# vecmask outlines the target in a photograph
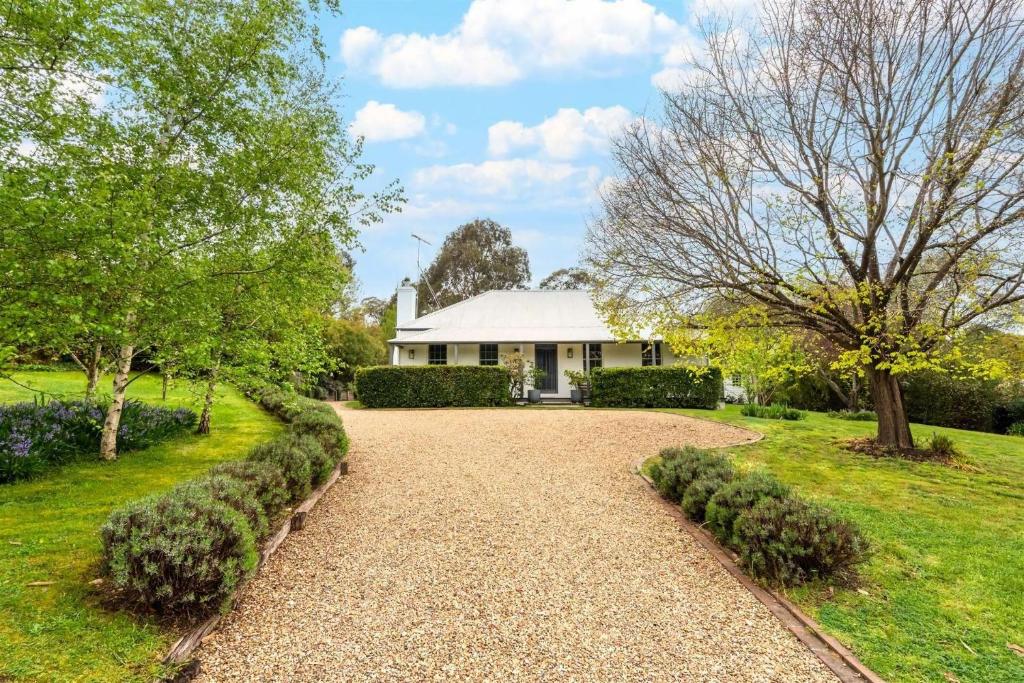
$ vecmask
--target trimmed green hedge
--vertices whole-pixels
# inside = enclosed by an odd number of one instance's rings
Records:
[[[365,407],[374,408],[469,407],[496,406],[509,405],[511,401],[510,388],[511,381],[509,372],[506,368],[498,366],[456,366],[439,365],[410,367],[394,366],[379,366],[358,369],[355,376],[356,396]]]
[[[648,366],[629,368],[595,368],[591,373],[591,386],[592,404],[597,407],[629,407],[698,408],[715,409],[723,392],[723,380],[720,368],[701,368]]]

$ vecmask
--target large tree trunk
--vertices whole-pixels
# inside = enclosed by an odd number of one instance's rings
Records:
[[[869,374],[872,395],[878,419],[878,429],[877,440],[879,444],[904,449],[913,448],[914,444],[903,400],[902,391],[897,380],[890,371],[871,368]]]
[[[117,458],[117,439],[126,390],[129,382],[129,374],[134,350],[134,346],[121,346],[119,350],[113,385],[113,398],[105,419],[101,436],[100,451],[101,457],[106,460],[113,460]]]

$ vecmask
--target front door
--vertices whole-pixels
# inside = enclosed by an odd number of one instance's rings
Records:
[[[557,345],[553,344],[537,344],[535,347],[535,364],[538,369],[543,370],[546,374],[540,384],[537,388],[546,393],[556,393],[558,389]]]

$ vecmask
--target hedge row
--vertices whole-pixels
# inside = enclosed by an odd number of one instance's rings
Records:
[[[713,367],[693,369],[686,367],[649,366],[629,368],[595,368],[591,373],[591,403],[597,407],[699,408],[715,409],[724,391],[721,370]]]
[[[723,456],[692,448],[680,449],[664,449],[650,469],[651,477],[660,493],[668,499],[680,504],[687,517],[706,526],[722,544],[736,551],[745,570],[753,576],[779,585],[794,585],[813,580],[851,582],[855,576],[856,566],[867,558],[868,543],[856,526],[826,508],[803,501],[772,476],[762,472],[739,474]]]
[[[237,588],[257,569],[259,544],[283,509],[306,498],[312,489],[322,483],[347,453],[348,442],[340,419],[329,406],[276,388],[259,391],[256,397],[262,406],[291,423],[283,436],[253,448],[244,461],[225,462],[212,468],[207,475],[182,483],[167,493],[135,501],[113,512],[101,531],[104,572],[122,602],[132,608],[155,612],[159,615],[199,618],[226,607]]]
[[[500,366],[378,366],[358,369],[355,376],[356,396],[363,405],[370,408],[472,407],[507,405],[511,403],[511,378],[508,370]]]

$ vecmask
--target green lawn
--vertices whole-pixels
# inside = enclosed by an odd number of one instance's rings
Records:
[[[876,552],[863,571],[866,594],[851,590],[839,591],[833,598],[806,588],[790,592],[791,597],[875,671],[890,681],[1024,681],[1024,658],[1007,648],[1008,643],[1024,647],[1024,438],[914,425],[913,433],[920,442],[934,431],[951,436],[977,471],[858,455],[836,447],[835,440],[872,434],[876,424],[845,421],[814,412],[798,423],[742,417],[737,406],[718,411],[671,411],[746,427],[764,433],[767,438],[756,444],[728,449],[741,467],[765,467],[806,497],[826,503],[857,521],[873,543]]]
[[[274,419],[232,389],[225,389],[214,408],[212,434],[204,437],[190,435],[141,451],[124,454],[116,463],[82,462],[49,472],[40,479],[0,486],[0,680],[119,681],[151,681],[159,671],[159,660],[178,634],[163,631],[153,623],[101,608],[88,582],[96,577],[99,552],[98,531],[111,509],[127,501],[164,489],[203,472],[218,461],[241,458],[252,444],[274,437],[281,427]],[[84,376],[74,372],[36,372],[16,374],[17,381],[71,397],[84,389]],[[144,376],[130,386],[129,396],[160,404],[160,380]],[[0,378],[0,403],[31,399],[32,393]],[[172,390],[166,403],[196,408],[197,401],[184,384]],[[55,585],[30,587],[27,583],[52,580]],[[108,379],[100,387],[109,387]]]

